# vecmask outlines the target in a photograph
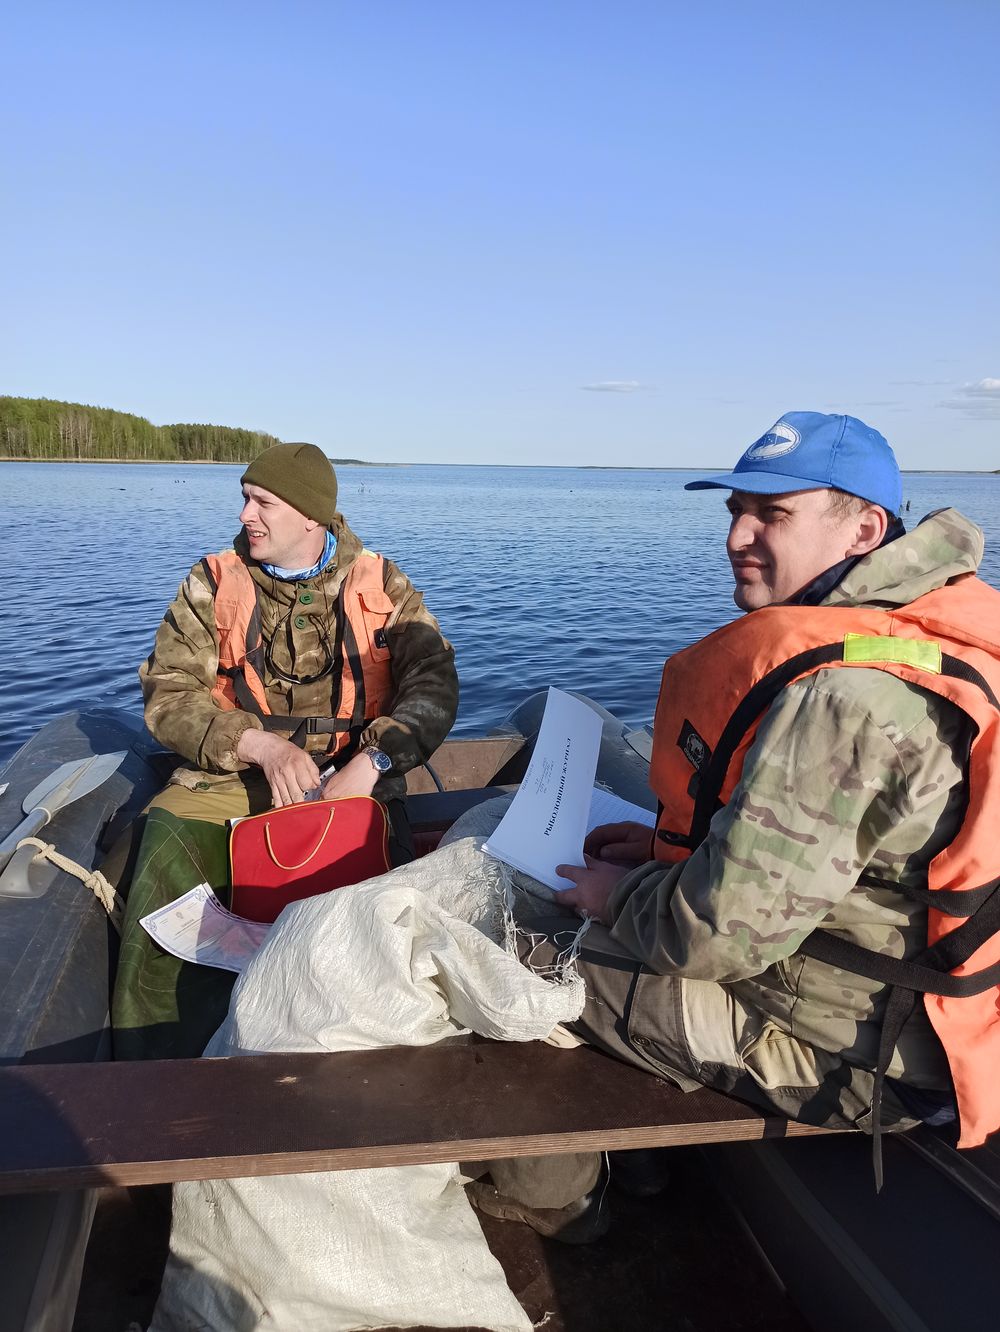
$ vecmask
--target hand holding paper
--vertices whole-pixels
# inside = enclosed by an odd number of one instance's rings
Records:
[[[560,892],[574,888],[572,880],[559,872],[559,867],[576,866],[584,871],[583,839],[588,829],[618,819],[646,819],[652,827],[653,813],[619,799],[613,793],[593,788],[600,748],[602,720],[588,705],[561,690],[550,688],[536,743],[525,777],[505,816],[486,843],[484,851]]]
[[[649,822],[626,821],[607,823],[592,828],[584,843],[584,852],[600,860],[635,865],[649,861],[651,854],[651,837],[652,827]]]
[[[582,868],[574,866],[564,865],[558,867],[558,872],[571,880],[574,886],[562,892],[560,900],[576,908],[581,917],[597,919],[609,927],[612,923],[608,909],[609,897],[619,881],[628,870],[620,865],[599,861],[585,854],[586,866]]]

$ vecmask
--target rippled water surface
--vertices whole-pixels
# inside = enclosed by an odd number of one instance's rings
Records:
[[[477,734],[499,720],[527,693],[550,684],[584,691],[630,723],[651,717],[664,657],[732,617],[731,578],[724,548],[724,492],[685,493],[681,486],[697,472],[414,466],[397,468],[355,467],[340,470],[340,507],[367,545],[396,559],[420,589],[455,645],[463,692],[457,734]],[[99,701],[141,709],[135,669],[149,651],[157,625],[190,565],[204,553],[229,546],[238,526],[240,467],[218,465],[0,464],[6,578],[0,602],[0,761],[51,717]],[[1000,587],[1000,476],[943,473],[904,477],[910,524],[927,510],[953,504],[984,527],[988,542],[982,575]]]

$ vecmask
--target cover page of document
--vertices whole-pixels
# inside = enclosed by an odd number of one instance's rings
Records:
[[[573,887],[572,882],[555,874],[557,864],[583,864],[582,846],[587,828],[602,733],[602,720],[589,706],[564,691],[550,687],[537,741],[525,776],[508,812],[483,848],[488,854],[526,873],[555,890]]]

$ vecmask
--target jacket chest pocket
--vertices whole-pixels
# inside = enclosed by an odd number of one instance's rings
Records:
[[[366,589],[357,594],[364,631],[364,642],[359,645],[374,662],[384,663],[389,661],[390,653],[385,631],[386,624],[395,609],[393,602],[383,590],[375,589]]]

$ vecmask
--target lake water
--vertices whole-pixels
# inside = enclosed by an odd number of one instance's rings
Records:
[[[395,559],[420,589],[455,646],[463,693],[456,734],[481,734],[529,693],[551,684],[584,692],[633,725],[651,718],[664,657],[735,615],[725,550],[725,492],[684,493],[682,484],[699,472],[438,466],[341,468],[340,508],[367,545]],[[191,564],[204,553],[231,545],[240,504],[238,466],[2,463],[0,467],[6,577],[0,600],[0,763],[52,716],[99,701],[142,710],[135,670],[149,651],[157,625]],[[988,541],[982,576],[1000,587],[1000,476],[945,473],[907,475],[903,481],[910,525],[927,510],[953,504],[984,527]]]

